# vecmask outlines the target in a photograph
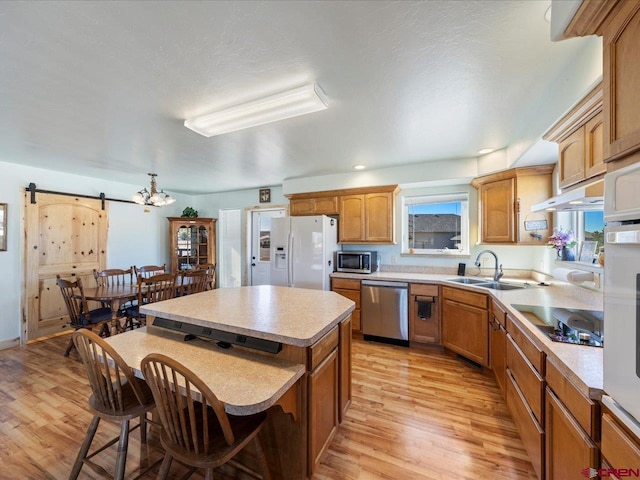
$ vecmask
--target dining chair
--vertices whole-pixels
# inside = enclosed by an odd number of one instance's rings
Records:
[[[165,273],[167,274],[158,274],[148,278],[144,278],[141,273],[138,275],[137,282],[137,304],[131,307],[126,310],[127,319],[127,323],[131,322],[132,325],[143,326],[145,323],[146,316],[139,311],[139,307],[156,302],[170,299],[176,297],[176,274]]]
[[[263,426],[267,415],[265,411],[247,416],[235,416],[227,414],[224,409],[224,405],[204,382],[186,367],[175,360],[159,353],[153,353],[146,356],[141,363],[141,369],[156,402],[158,416],[162,427],[160,439],[165,455],[157,479],[166,479],[174,459],[195,469],[205,468],[205,479],[213,479],[213,469],[225,463],[253,476],[267,480],[271,478],[259,433]],[[232,458],[251,442],[254,444],[256,458],[260,464],[260,474],[237,462]]]
[[[89,310],[87,301],[85,297],[81,279],[77,278],[73,281],[62,279],[60,275],[56,275],[56,283],[60,289],[68,312],[70,324],[75,330],[82,329],[92,330],[97,327],[101,336],[110,336],[110,324],[112,317],[111,307],[102,307],[97,309]],[[70,339],[64,353],[65,357],[69,356],[71,350],[74,346],[73,339]]]
[[[208,290],[209,279],[207,270],[199,270],[195,269],[182,272],[179,274],[180,282],[179,289],[180,295],[187,295],[202,292]]]
[[[128,269],[106,269],[101,271],[93,270],[93,274],[98,287],[102,287],[126,285],[132,285],[134,277],[133,266]]]
[[[130,267],[127,269],[107,269],[100,271],[93,269],[93,275],[96,281],[96,285],[99,287],[114,287],[128,285],[132,285],[134,278],[134,267]],[[134,301],[129,301],[120,305],[118,312],[119,317],[125,315],[126,309],[135,304]],[[111,306],[103,302],[102,307]],[[128,328],[125,325],[125,330]]]
[[[105,341],[94,333],[86,330],[78,330],[73,335],[73,340],[82,360],[88,377],[92,392],[88,402],[94,416],[91,422],[68,479],[76,479],[85,463],[95,471],[105,473],[104,468],[93,462],[92,458],[118,441],[114,479],[124,479],[129,433],[140,427],[141,442],[146,445],[147,421],[146,414],[155,407],[152,393],[144,380],[136,377],[132,370],[117,352]],[[101,419],[120,422],[120,435],[111,440],[91,453],[89,451]],[[139,417],[139,422],[131,428],[130,421]]]
[[[216,264],[210,263],[200,264],[196,265],[195,269],[203,269],[207,271],[207,278],[208,276],[207,285],[207,290],[211,290],[215,289],[216,271]]]
[[[150,265],[140,266],[142,267],[133,266],[134,272],[134,277],[137,278],[141,276],[144,278],[148,278],[155,275],[167,273],[166,270],[166,263],[160,266]]]

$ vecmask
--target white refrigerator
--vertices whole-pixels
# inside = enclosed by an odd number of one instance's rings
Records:
[[[326,216],[308,216],[273,218],[271,225],[271,284],[275,285],[322,290],[330,290],[330,275],[334,270],[334,255],[337,248],[337,220]]]

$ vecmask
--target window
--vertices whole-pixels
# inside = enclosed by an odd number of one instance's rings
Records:
[[[597,241],[596,253],[598,248],[604,246],[604,228],[605,224],[604,219],[604,211],[584,211],[584,241]]]
[[[404,197],[403,206],[403,253],[420,254],[469,254],[469,234],[468,193],[452,193],[446,194],[411,196]]]

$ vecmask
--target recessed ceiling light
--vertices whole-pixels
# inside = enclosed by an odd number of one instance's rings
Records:
[[[362,170],[366,168],[365,165],[357,164],[359,165],[355,165],[352,167],[356,170]]]
[[[476,152],[480,155],[482,155],[490,153],[494,151],[496,149],[492,148],[484,148]]]
[[[244,129],[326,109],[328,104],[325,94],[317,84],[310,84],[274,95],[235,106],[195,118],[185,120],[184,126],[204,136],[209,137]]]

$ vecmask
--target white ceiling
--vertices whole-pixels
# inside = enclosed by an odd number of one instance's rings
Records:
[[[507,147],[526,121],[526,113],[581,46],[580,42],[551,43],[544,16],[549,0],[393,2],[380,1],[256,2],[0,2],[0,160],[143,185],[148,183],[147,172],[157,172],[159,186],[171,192],[206,193],[281,184],[284,179],[347,172],[360,162],[371,168],[477,156],[477,149]],[[320,84],[330,99],[328,110],[213,138],[202,137],[182,126],[184,118],[314,81]]]

